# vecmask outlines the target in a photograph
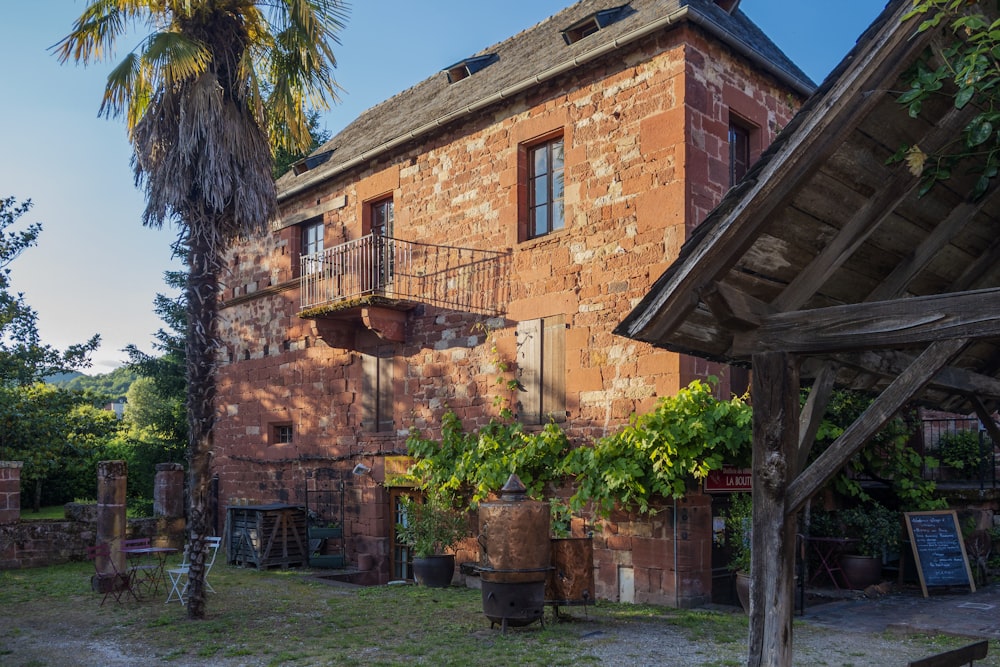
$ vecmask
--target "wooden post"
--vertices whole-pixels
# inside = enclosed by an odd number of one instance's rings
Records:
[[[792,663],[792,628],[794,579],[795,515],[785,516],[785,495],[788,482],[797,464],[799,404],[799,380],[796,358],[782,351],[753,354],[753,384],[751,394],[753,405],[753,517],[748,667],[789,667]]]

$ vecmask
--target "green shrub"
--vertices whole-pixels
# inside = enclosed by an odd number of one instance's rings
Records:
[[[980,437],[979,431],[974,430],[963,430],[943,434],[938,441],[938,455],[942,463],[956,470],[968,473],[979,471],[982,460]]]

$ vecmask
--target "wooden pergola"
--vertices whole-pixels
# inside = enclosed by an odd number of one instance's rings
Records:
[[[909,87],[902,76],[921,56],[933,59],[936,48],[951,37],[941,30],[917,33],[919,19],[902,22],[912,1],[893,0],[745,178],[695,230],[677,259],[615,332],[671,350],[752,368],[754,529],[748,665],[791,665],[796,513],[903,404],[916,401],[947,411],[978,414],[997,442],[1000,434],[989,415],[1000,400],[1000,198],[995,187],[975,201],[971,197],[977,176],[959,167],[950,178],[919,197],[919,181],[903,164],[886,162],[903,145],[918,145],[929,154],[952,143],[975,111],[970,106],[958,111],[947,94],[926,103],[919,118],[910,118],[896,97]],[[834,386],[876,391],[873,404],[838,440],[806,467],[807,456]],[[800,382],[813,386],[807,404],[799,410]]]

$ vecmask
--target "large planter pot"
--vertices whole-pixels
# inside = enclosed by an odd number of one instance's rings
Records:
[[[840,564],[841,572],[847,583],[853,589],[863,589],[880,582],[882,565],[881,558],[875,557],[848,554],[840,556]]]
[[[735,584],[737,596],[744,611],[744,612],[749,613],[750,583],[751,579],[749,574],[744,572],[737,572]]]
[[[568,605],[593,603],[595,590],[593,556],[593,539],[588,538],[551,538],[551,559],[552,567],[547,574],[545,589],[545,599],[546,603]]]
[[[429,587],[444,588],[449,586],[454,575],[455,565],[455,556],[451,554],[444,554],[440,555],[434,555],[422,558],[414,558],[412,564],[414,578],[419,585]]]

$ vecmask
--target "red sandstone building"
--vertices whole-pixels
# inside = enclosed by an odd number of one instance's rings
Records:
[[[403,453],[411,426],[433,435],[450,408],[472,429],[498,414],[495,399],[508,400],[521,422],[538,425],[554,418],[578,443],[606,434],[698,376],[721,374],[721,392],[745,388],[746,376],[619,337],[610,333],[676,257],[680,245],[788,120],[813,84],[728,0],[583,0],[540,24],[449,67],[366,112],[279,182],[282,216],[268,236],[235,248],[221,308],[224,351],[220,364],[215,459],[220,502],[301,503],[317,477],[344,480],[347,559],[374,561],[373,580],[384,581],[406,574],[393,538],[396,490],[386,475],[386,459]],[[711,496],[694,492],[682,504],[647,521],[620,523],[594,537],[598,598],[687,605],[709,600],[712,586]],[[497,382],[505,363],[523,387],[510,397]]]

